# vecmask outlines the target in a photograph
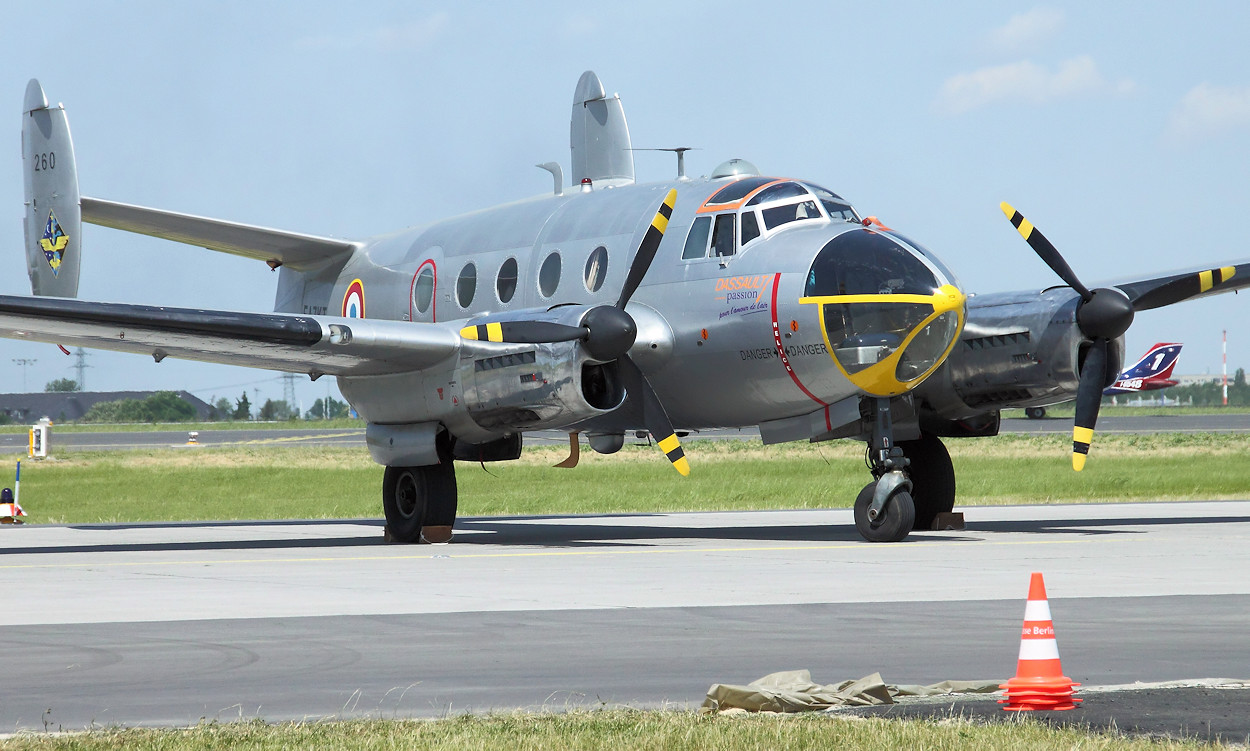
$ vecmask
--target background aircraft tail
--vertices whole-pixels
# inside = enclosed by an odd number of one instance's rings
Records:
[[[23,112],[22,143],[25,194],[24,223],[28,272],[34,295],[76,298],[80,271],[81,227],[80,198],[75,158],[64,106],[50,107],[44,91],[37,80],[31,79],[26,90]]]
[[[1119,380],[1138,378],[1156,380],[1166,380],[1170,378],[1179,356],[1182,347],[1181,343],[1157,343],[1138,361],[1124,370],[1119,376]]]

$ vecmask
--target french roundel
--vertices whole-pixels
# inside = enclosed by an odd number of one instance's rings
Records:
[[[349,286],[343,300],[342,312],[342,316],[346,318],[365,318],[365,299],[364,295],[363,284],[360,279],[355,279]]]

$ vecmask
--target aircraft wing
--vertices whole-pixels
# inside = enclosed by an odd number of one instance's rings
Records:
[[[1135,310],[1147,310],[1195,298],[1242,289],[1250,286],[1250,262],[1239,262],[1218,268],[1204,267],[1145,280],[1114,284],[1134,303]]]
[[[143,354],[162,360],[165,356],[313,375],[378,375],[408,372],[424,368],[456,355],[462,347],[459,326],[316,316],[218,311],[83,301],[65,298],[0,296],[0,337]]]
[[[331,261],[345,259],[353,250],[355,242],[302,234],[87,197],[81,197],[81,218],[85,222],[199,246],[218,251],[288,266],[296,270],[312,269]]]

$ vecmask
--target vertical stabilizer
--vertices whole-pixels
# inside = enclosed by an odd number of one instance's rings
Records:
[[[80,270],[81,226],[80,199],[75,159],[66,114],[62,106],[50,107],[39,81],[31,79],[26,90],[23,113],[22,144],[25,196],[24,223],[28,272],[34,295],[76,297]]]
[[[593,71],[585,71],[577,85],[572,109],[571,128],[571,145],[572,181],[575,186],[587,177],[597,184],[624,184],[634,182],[635,176],[630,137],[622,105],[618,96],[607,97],[601,81]]]

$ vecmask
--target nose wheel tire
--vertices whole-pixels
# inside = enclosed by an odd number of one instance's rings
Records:
[[[856,499],[854,507],[854,516],[856,528],[860,535],[870,542],[897,542],[903,540],[913,528],[915,517],[915,508],[911,494],[905,490],[901,489],[894,493],[887,501],[883,511],[876,520],[869,521],[868,509],[872,502],[877,483],[873,482],[863,488]]]

